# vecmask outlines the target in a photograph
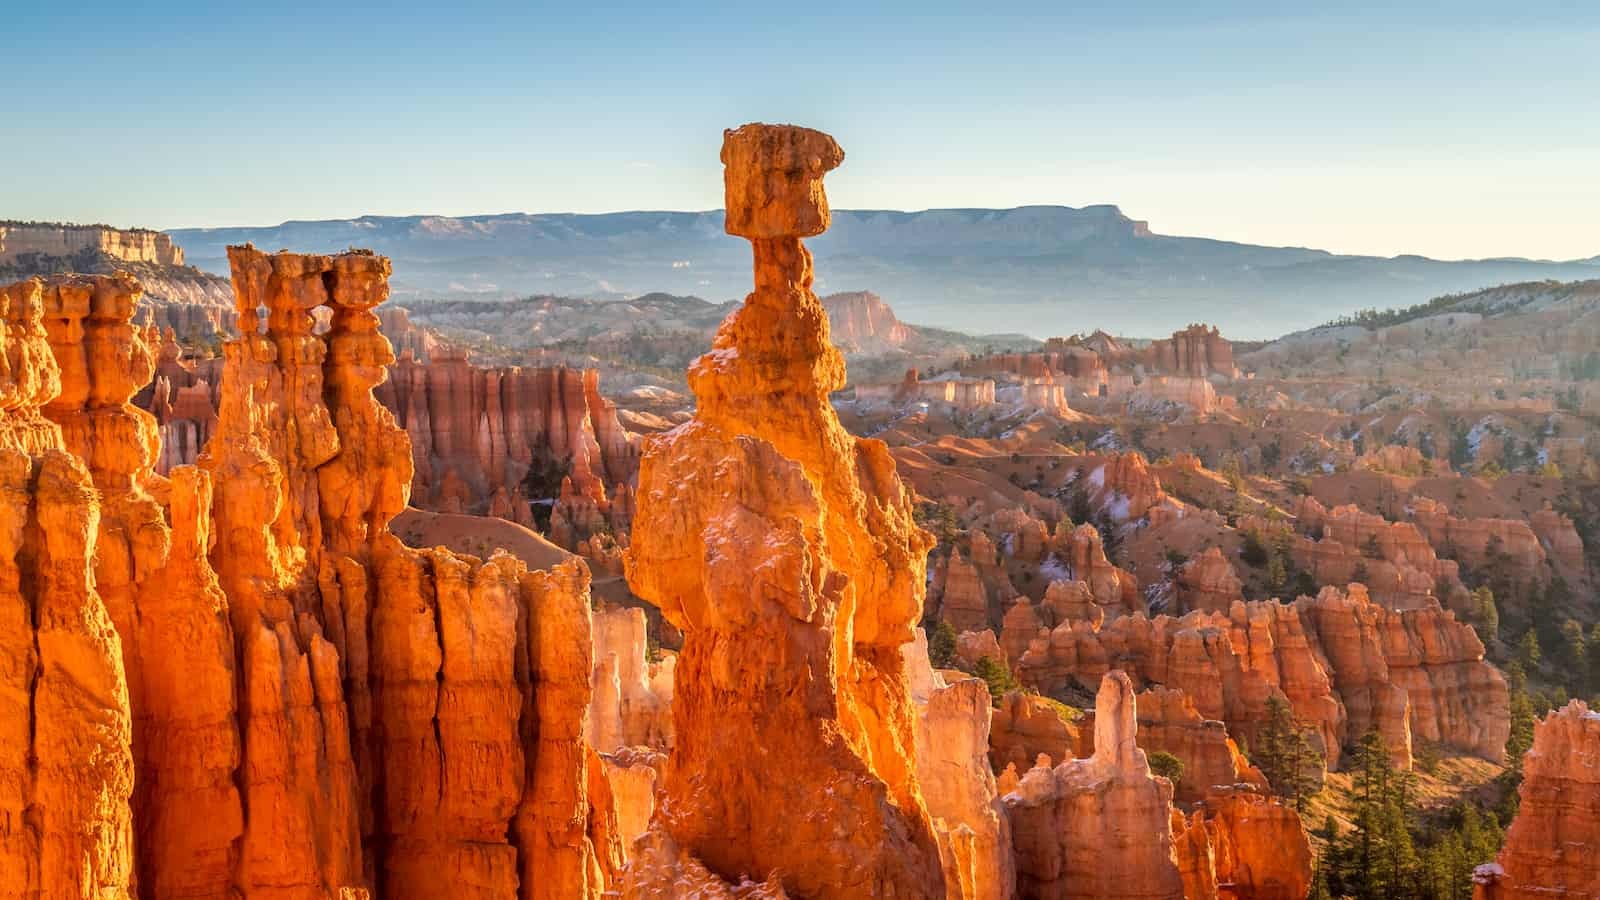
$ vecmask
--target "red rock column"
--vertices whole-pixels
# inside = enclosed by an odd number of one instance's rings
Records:
[[[389,900],[599,897],[621,860],[603,778],[596,783],[582,736],[589,697],[588,572],[577,560],[558,566],[555,580],[500,553],[485,561],[440,550],[421,552],[404,547],[387,527],[407,502],[414,460],[407,434],[374,396],[394,356],[372,310],[387,297],[388,260],[363,251],[327,256],[261,253],[249,246],[230,248],[244,334],[230,346],[217,434],[204,460],[219,475],[217,563],[241,645],[246,825],[239,879],[248,896],[287,884],[295,897],[324,897],[366,888]],[[324,304],[333,311],[326,336],[310,334],[311,313]],[[530,660],[528,630],[556,635]],[[258,306],[268,309],[267,333],[256,333]]]
[[[695,420],[646,444],[627,570],[632,587],[685,633],[674,695],[675,743],[665,780],[667,799],[652,827],[689,856],[725,879],[778,877],[792,893],[810,897],[879,896],[938,897],[945,894],[938,850],[916,781],[913,714],[900,652],[921,612],[929,537],[914,525],[907,493],[882,442],[852,438],[841,426],[826,397],[844,384],[844,360],[829,342],[826,313],[812,291],[811,258],[800,239],[824,231],[830,218],[821,178],[844,159],[835,141],[824,133],[790,126],[748,125],[724,134],[727,231],[753,241],[756,287],[688,373],[699,403]],[[636,870],[642,893],[670,875]]]
[[[1521,900],[1600,897],[1600,743],[1600,712],[1590,710],[1582,701],[1571,701],[1565,708],[1551,713],[1536,725],[1533,744],[1524,758],[1524,779],[1519,789],[1520,808],[1506,835],[1497,863],[1478,867],[1475,896],[1481,900]]]
[[[42,283],[35,279],[0,289],[0,564],[0,896],[31,898],[128,898],[133,884],[133,841],[130,799],[133,787],[132,730],[120,639],[95,585],[93,567],[100,521],[99,501],[83,462],[65,451],[60,428],[39,412],[61,392],[62,380],[43,328]]]
[[[102,500],[94,567],[97,586],[121,639],[131,707],[135,789],[133,800],[140,891],[151,897],[222,895],[232,883],[230,858],[241,829],[241,807],[233,779],[239,760],[231,634],[225,600],[205,556],[210,534],[211,483],[207,474],[188,465],[176,468],[170,482],[153,474],[160,443],[155,418],[128,401],[154,374],[154,354],[131,320],[142,289],[130,276],[59,276],[45,283],[46,325],[53,353],[64,374],[62,393],[44,408],[45,415],[60,424],[67,448],[86,461]],[[152,492],[167,498],[166,510]]]

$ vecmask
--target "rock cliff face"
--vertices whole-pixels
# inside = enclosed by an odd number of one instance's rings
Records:
[[[829,320],[831,338],[834,344],[847,354],[881,355],[904,345],[913,338],[911,329],[897,319],[892,310],[881,298],[870,292],[863,291],[833,294],[821,299]]]
[[[1296,536],[1289,547],[1296,565],[1310,573],[1321,584],[1343,584],[1359,580],[1368,588],[1373,599],[1392,609],[1421,608],[1432,604],[1436,598],[1441,604],[1466,593],[1456,561],[1438,558],[1434,547],[1413,522],[1389,522],[1381,516],[1365,513],[1353,505],[1337,506],[1330,511],[1310,495],[1298,502],[1295,514],[1300,525],[1321,535],[1317,540]],[[1447,587],[1444,595],[1435,596],[1440,585]],[[1423,508],[1427,508],[1426,500],[1418,500]]]
[[[672,742],[672,722],[671,711],[676,655],[664,655],[656,662],[648,657],[646,618],[641,608],[620,608],[597,611],[594,615],[594,660],[591,704],[586,738],[601,753],[627,748],[669,749]]]
[[[1157,686],[1138,695],[1138,739],[1140,747],[1148,752],[1166,751],[1176,757],[1184,764],[1184,773],[1175,788],[1175,799],[1185,804],[1202,800],[1217,785],[1249,784],[1262,789],[1269,788],[1265,777],[1248,762],[1228,734],[1225,723],[1204,719],[1195,707],[1192,698],[1181,690]]]
[[[1447,745],[1497,762],[1502,760],[1509,731],[1508,695],[1503,676],[1484,660],[1484,647],[1470,626],[1435,605],[1413,610],[1391,611],[1370,602],[1362,585],[1352,584],[1345,593],[1329,586],[1315,598],[1301,598],[1295,605],[1323,651],[1349,717],[1347,739],[1352,741],[1373,727],[1384,737],[1396,764],[1409,767],[1411,746],[1417,739]]]
[[[7,288],[6,359],[10,380],[3,433],[12,462],[6,509],[18,526],[0,602],[20,617],[3,632],[8,642],[32,631],[24,669],[34,687],[13,692],[38,709],[4,709],[2,727],[35,721],[34,737],[5,742],[24,754],[0,760],[4,817],[38,824],[5,834],[0,857],[44,897],[175,896],[269,898],[596,896],[622,861],[602,766],[582,738],[591,669],[586,568],[575,560],[535,573],[503,553],[489,560],[403,548],[386,527],[405,503],[411,455],[405,435],[371,395],[392,356],[370,309],[386,298],[387,261],[369,254],[268,256],[246,246],[231,254],[243,337],[227,345],[216,434],[197,467],[178,465],[167,479],[152,471],[160,454],[156,420],[127,402],[155,370],[154,336],[131,326],[139,286],[127,278],[65,278]],[[332,311],[329,332],[313,336],[311,312],[321,306]]]
[[[1231,563],[1218,547],[1212,547],[1184,564],[1177,577],[1178,595],[1182,610],[1225,611],[1236,601],[1243,601],[1242,585]]]
[[[1519,791],[1521,802],[1496,864],[1481,866],[1475,877],[1478,900],[1522,900],[1526,898],[1575,898],[1600,896],[1600,807],[1600,712],[1591,711],[1582,701],[1571,701],[1565,708],[1551,713],[1536,725],[1533,746],[1523,759],[1524,779]]]
[[[1330,766],[1336,764],[1339,745],[1345,733],[1345,711],[1333,688],[1322,651],[1310,642],[1294,609],[1271,602],[1236,603],[1226,615],[1194,612],[1180,618],[1132,616],[1111,621],[1098,630],[1086,622],[1066,622],[1036,636],[1017,667],[1020,680],[1048,694],[1073,683],[1088,688],[1112,670],[1125,671],[1138,684],[1161,684],[1189,693],[1201,718],[1225,722],[1232,737],[1253,742],[1258,725],[1266,719],[1268,697],[1278,696],[1290,704],[1298,720],[1315,729],[1327,751]]]
[[[1188,328],[1174,333],[1170,339],[1156,340],[1142,354],[1142,363],[1156,371],[1203,378],[1214,374],[1229,378],[1238,377],[1231,343],[1222,337],[1216,327],[1193,323]]]
[[[1092,732],[1064,719],[1053,702],[1039,696],[1020,691],[1006,693],[993,714],[990,737],[990,760],[993,771],[1004,772],[1009,766],[1015,772],[1026,772],[1042,754],[1056,761],[1091,755],[1093,750]]]
[[[62,430],[42,412],[66,390],[74,397],[89,392],[81,370],[64,373],[54,358],[42,315],[61,318],[61,295],[34,279],[1,288],[0,376],[0,516],[0,658],[6,661],[0,669],[0,864],[6,896],[128,898],[134,884],[133,829],[130,800],[134,784],[131,712],[120,641],[96,581],[94,568],[102,511],[85,463],[67,451]],[[115,320],[114,300],[105,296],[96,311],[102,320]],[[74,301],[90,299],[75,291]]]
[[[599,532],[625,541],[632,515],[632,482],[637,469],[637,437],[622,427],[613,404],[600,395],[597,371],[566,368],[479,367],[411,325],[403,310],[380,309],[384,335],[403,344],[406,352],[389,366],[389,376],[374,389],[378,400],[395,415],[410,439],[413,459],[412,503],[437,512],[496,515],[525,525],[545,527],[552,541],[572,551]],[[135,403],[156,415],[163,440],[157,471],[164,474],[174,466],[194,462],[216,428],[223,361],[219,358],[185,360],[170,328],[163,331],[155,382],[139,393]],[[549,521],[535,521],[534,505],[549,509]]]
[[[830,221],[821,178],[844,158],[832,137],[793,126],[750,125],[725,133],[726,230],[752,240],[756,288],[719,329],[712,347],[688,372],[698,403],[695,419],[646,443],[627,576],[635,592],[654,603],[684,635],[673,702],[675,745],[665,776],[665,797],[629,875],[632,896],[664,896],[709,873],[731,882],[769,879],[807,897],[877,896],[938,897],[946,892],[939,848],[915,775],[915,714],[900,653],[921,613],[925,559],[933,540],[913,524],[910,499],[882,442],[852,438],[839,423],[827,395],[845,384],[843,360],[828,340],[827,317],[812,291],[811,259],[800,238],[821,233]],[[729,747],[760,747],[760,754],[728,753]]]
[[[549,525],[551,540],[570,550],[599,530],[626,538],[632,514],[632,483],[638,464],[638,439],[620,425],[614,404],[600,396],[597,371],[566,368],[484,368],[469,363],[464,356],[436,347],[426,364],[409,355],[400,358],[377,395],[411,437],[416,504],[436,511],[496,514],[523,524],[534,524],[530,501],[555,501]]]
[[[243,336],[227,346],[218,430],[201,461],[222,487],[214,505],[219,539],[211,557],[228,598],[240,659],[244,754],[252,762],[241,789],[246,810],[242,867],[278,882],[331,891],[366,879],[384,896],[426,897],[470,887],[478,896],[594,896],[616,860],[614,841],[594,832],[604,823],[591,806],[588,750],[582,739],[591,670],[586,570],[576,561],[532,573],[503,553],[489,560],[404,548],[386,526],[405,505],[412,459],[408,438],[371,393],[394,358],[371,309],[386,298],[387,260],[358,252],[329,257],[264,254],[245,246],[230,251]],[[322,305],[333,310],[329,332],[313,336],[311,311]],[[281,843],[290,835],[306,835],[286,852]],[[256,309],[269,312],[262,332]]]
[[[1226,613],[1191,612],[1179,618],[1132,616],[1100,623],[1067,619],[1052,627],[1037,625],[1015,665],[1020,680],[1048,695],[1073,684],[1086,688],[1115,668],[1128,672],[1138,684],[1162,685],[1188,693],[1200,718],[1224,722],[1231,737],[1254,741],[1256,727],[1265,719],[1267,698],[1277,696],[1288,702],[1296,718],[1319,733],[1330,769],[1337,766],[1340,749],[1374,727],[1383,735],[1396,764],[1410,766],[1413,739],[1442,744],[1495,761],[1501,760],[1509,726],[1508,698],[1503,677],[1483,659],[1483,646],[1469,626],[1435,605],[1415,610],[1391,611],[1372,603],[1359,584],[1346,591],[1326,587],[1317,598],[1302,597],[1294,606],[1269,601],[1235,602]],[[1029,624],[1010,616],[1002,644],[1014,649]]]
[[[1181,898],[1185,894],[1170,828],[1172,788],[1168,780],[1151,775],[1145,754],[1136,744],[1136,702],[1131,682],[1123,672],[1107,674],[1096,697],[1095,752],[1090,758],[1068,760],[1052,769],[1037,766],[1024,775],[1015,790],[1003,797],[1014,835],[1018,887],[1022,896],[1042,898]]]
[[[99,252],[123,261],[173,266],[182,266],[184,262],[183,252],[167,234],[144,229],[119,229],[102,226],[9,223],[0,225],[0,262],[6,262],[26,254],[38,254],[48,256],[70,256],[86,250]]]

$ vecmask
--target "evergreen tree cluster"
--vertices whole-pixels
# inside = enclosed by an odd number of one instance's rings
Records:
[[[1393,767],[1380,735],[1371,731],[1358,744],[1350,764],[1354,790],[1353,827],[1342,831],[1331,815],[1319,831],[1325,845],[1311,896],[1355,898],[1359,900],[1472,900],[1472,869],[1495,858],[1505,835],[1497,819],[1466,802],[1426,822],[1418,814],[1416,776]]]
[[[1250,760],[1266,777],[1274,793],[1303,813],[1308,801],[1322,788],[1325,759],[1315,731],[1294,721],[1290,706],[1284,698],[1274,695],[1267,700],[1267,719],[1259,729],[1255,746],[1251,748]]]

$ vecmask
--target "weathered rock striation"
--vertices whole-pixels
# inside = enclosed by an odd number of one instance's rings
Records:
[[[1188,328],[1175,332],[1171,338],[1153,341],[1141,356],[1141,361],[1150,368],[1157,371],[1203,378],[1213,374],[1235,379],[1238,375],[1231,342],[1222,337],[1216,327],[1193,323]]]
[[[755,289],[718,330],[712,348],[688,370],[698,404],[694,420],[646,442],[627,569],[630,585],[684,633],[673,702],[674,746],[665,777],[665,797],[629,875],[632,896],[665,896],[674,884],[708,871],[727,881],[780,879],[784,889],[809,897],[946,895],[940,852],[916,777],[915,716],[900,650],[921,615],[925,560],[933,540],[913,524],[910,499],[882,442],[852,438],[840,425],[827,396],[845,384],[843,359],[829,342],[826,315],[812,291],[811,259],[800,238],[825,231],[830,217],[821,178],[844,158],[831,136],[792,126],[748,125],[725,133],[726,228],[754,244]],[[729,747],[761,748],[758,754],[729,753]]]
[[[1173,827],[1179,865],[1183,873],[1186,898],[1235,898],[1239,900],[1302,900],[1308,896],[1313,873],[1313,854],[1299,814],[1290,806],[1247,785],[1214,788],[1189,818],[1174,814]]]
[[[1221,612],[1230,609],[1233,603],[1243,601],[1242,584],[1231,563],[1218,547],[1213,546],[1184,564],[1177,574],[1178,596],[1182,611],[1195,610]]]
[[[47,295],[43,281],[33,279],[0,288],[0,494],[4,496],[0,554],[0,742],[0,896],[26,898],[129,898],[134,885],[133,826],[130,804],[134,783],[131,714],[120,639],[97,586],[94,569],[102,510],[85,463],[67,451],[60,427],[41,412],[67,389],[74,395],[86,392],[82,371],[61,372],[46,334],[42,315],[59,316],[59,293]]]
[[[96,251],[123,261],[178,266],[184,265],[184,253],[167,234],[147,229],[121,229],[97,225],[75,225],[40,223],[0,223],[0,262],[6,262],[28,254],[63,257],[86,251]]]
[[[600,395],[597,371],[566,368],[489,368],[472,365],[462,354],[436,348],[426,364],[409,355],[399,359],[377,394],[410,436],[415,474],[412,488],[418,506],[439,511],[495,514],[523,524],[534,524],[530,503],[555,501],[548,528],[553,541],[570,550],[601,529],[624,540],[629,531],[632,509],[632,484],[638,464],[638,441],[618,421],[615,405]]]
[[[1565,707],[1549,714],[1535,726],[1533,746],[1523,758],[1524,779],[1519,789],[1521,802],[1496,863],[1479,867],[1475,876],[1477,900],[1523,900],[1527,898],[1575,898],[1600,896],[1600,798],[1600,712],[1592,711],[1581,701],[1572,701]]]
[[[821,299],[830,323],[830,336],[834,344],[847,354],[880,355],[896,350],[914,339],[912,330],[897,319],[892,309],[877,295],[868,291],[834,293]]]
[[[394,357],[371,309],[387,297],[388,260],[358,251],[334,256],[267,255],[247,246],[230,250],[243,336],[228,344],[218,431],[200,461],[217,479],[217,543],[211,557],[228,600],[239,656],[242,731],[248,775],[240,781],[246,814],[239,868],[259,883],[297,885],[314,895],[368,883],[382,896],[596,896],[621,855],[591,800],[598,763],[582,739],[591,668],[586,569],[574,560],[534,573],[504,553],[484,561],[439,550],[410,551],[386,527],[406,503],[412,455],[406,434],[372,395]],[[312,334],[312,309],[333,310],[327,334]],[[268,310],[264,332],[255,310]]]
[[[1161,751],[1171,753],[1184,764],[1183,775],[1175,786],[1174,799],[1181,803],[1199,802],[1217,785],[1249,784],[1265,790],[1269,785],[1262,773],[1249,763],[1229,736],[1224,722],[1202,718],[1188,694],[1179,689],[1156,686],[1138,694],[1138,741],[1141,748],[1150,753]]]
[[[676,654],[663,654],[659,660],[649,659],[646,616],[641,608],[598,609],[594,614],[592,694],[586,738],[601,753],[627,748],[669,749],[672,741],[672,719],[671,710]]]

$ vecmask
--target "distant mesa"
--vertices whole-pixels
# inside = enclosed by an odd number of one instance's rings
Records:
[[[175,266],[185,265],[183,252],[169,235],[147,229],[120,229],[102,225],[82,225],[55,223],[0,222],[0,264],[11,263],[28,254],[48,256],[71,256],[87,251],[94,251],[127,262]]]
[[[1203,320],[1240,339],[1267,339],[1363,308],[1404,307],[1446,293],[1520,281],[1594,278],[1593,261],[1558,262],[1511,259],[1444,261],[1415,256],[1388,258],[1340,255],[1309,248],[1260,246],[1204,238],[1163,235],[1111,205],[1082,207],[1029,206],[1010,209],[832,210],[832,228],[812,241],[820,295],[869,288],[890,299],[909,321],[973,333],[1018,332],[1041,338],[1093,322],[1115,333],[1151,337]],[[201,268],[223,272],[225,245],[243,242],[330,252],[363,245],[394,258],[396,297],[455,296],[489,299],[551,294],[619,299],[655,291],[726,301],[742,297],[749,287],[748,250],[724,234],[722,210],[692,212],[633,211],[592,215],[517,213],[461,217],[417,216],[286,222],[275,226],[173,230],[169,233]]]

